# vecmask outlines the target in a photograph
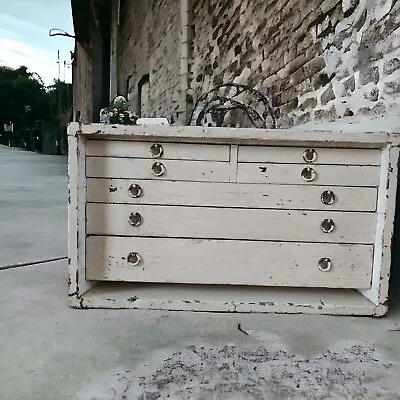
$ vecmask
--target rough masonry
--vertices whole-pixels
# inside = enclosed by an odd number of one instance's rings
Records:
[[[267,94],[271,100],[278,118],[278,126],[283,127],[315,120],[332,120],[343,116],[360,115],[374,115],[400,111],[400,2],[379,0],[320,0],[311,2],[304,0],[269,1],[259,0],[198,0],[193,2],[194,26],[195,27],[191,93],[195,99],[214,85],[230,81],[246,84]]]
[[[120,19],[118,29],[118,93],[129,96],[132,110],[151,117],[167,117],[171,123],[187,123],[186,107],[190,111],[200,96],[219,84],[233,82],[247,85],[266,94],[272,103],[278,127],[286,127],[311,121],[332,120],[346,116],[361,115],[372,116],[400,112],[400,1],[394,0],[252,0],[188,0],[189,18],[186,33],[182,27],[182,0],[143,0],[139,1],[121,0]],[[77,76],[78,86],[87,79],[89,52],[80,58],[85,65],[79,66],[83,76]],[[182,72],[185,68],[183,53],[189,60],[186,88],[182,86]],[[183,34],[188,36],[187,49],[182,48],[185,41]],[[86,118],[92,113],[84,110]],[[83,95],[91,95],[87,89]],[[99,110],[92,110],[95,116]]]

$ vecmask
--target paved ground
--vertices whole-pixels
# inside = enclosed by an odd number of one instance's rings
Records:
[[[75,310],[68,308],[66,299],[67,277],[66,260],[0,271],[0,400],[59,400],[201,399],[400,399],[400,307],[394,305],[389,315],[383,319],[306,316],[210,314],[94,310]],[[0,147],[0,210],[1,236],[0,265],[62,256],[66,254],[66,158],[56,158]],[[239,322],[247,335],[237,329]]]
[[[48,156],[7,147],[0,145],[0,266],[59,257],[67,256],[67,166],[66,157],[58,156]]]

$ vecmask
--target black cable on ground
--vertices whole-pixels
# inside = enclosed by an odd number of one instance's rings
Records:
[[[30,266],[43,264],[53,262],[64,260],[66,260],[69,258],[67,257],[57,257],[59,258],[55,258],[37,261],[22,263],[10,265],[2,266],[0,266],[0,270],[4,270],[16,268],[25,267]]]

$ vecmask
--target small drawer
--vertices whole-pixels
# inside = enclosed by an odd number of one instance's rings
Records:
[[[261,183],[287,185],[297,185],[301,184],[308,185],[323,185],[365,187],[378,187],[380,178],[380,168],[376,166],[355,166],[333,165],[320,165],[284,164],[258,163],[239,163],[238,168],[238,183]]]
[[[364,213],[320,211],[300,211],[220,208],[164,206],[112,204],[100,204],[88,203],[87,208],[87,235],[104,235],[162,237],[249,240],[274,241],[293,241],[338,243],[373,244],[375,239],[376,214],[370,213]],[[141,222],[135,225],[137,221]]]
[[[87,201],[98,203],[114,203],[129,204],[158,205],[161,201],[166,205],[229,207],[250,208],[294,209],[305,210],[368,211],[372,212],[376,210],[377,194],[377,188],[334,187],[295,185],[277,185],[222,183],[169,181],[114,179],[104,179],[88,178],[87,183]]]
[[[230,145],[224,145],[191,144],[181,143],[149,142],[118,141],[111,140],[87,140],[86,153],[89,156],[95,156],[137,158],[181,160],[218,161],[229,161],[230,155]]]
[[[86,279],[112,281],[175,283],[202,284],[309,287],[366,289],[370,287],[373,255],[373,246],[302,243],[286,243],[179,239],[143,238],[89,237],[86,242]]]
[[[261,162],[291,164],[296,164],[300,163],[311,164],[344,165],[369,165],[376,166],[380,165],[381,151],[376,149],[350,149],[328,148],[304,147],[243,146],[239,146],[238,157],[238,162]]]
[[[229,182],[229,163],[225,162],[201,161],[160,160],[125,158],[101,157],[86,157],[86,173],[87,177],[107,178],[146,179],[189,181]]]

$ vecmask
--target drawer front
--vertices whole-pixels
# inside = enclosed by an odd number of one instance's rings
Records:
[[[282,163],[287,164],[296,163],[351,165],[370,165],[375,166],[380,165],[381,151],[376,149],[349,149],[327,148],[284,147],[250,146],[239,146],[238,155],[239,162],[255,162]]]
[[[158,180],[179,180],[221,182],[229,182],[230,169],[228,162],[198,161],[160,160],[125,158],[99,157],[86,157],[86,173],[87,177],[114,178],[157,179]]]
[[[167,205],[259,208],[314,210],[363,211],[376,211],[377,188],[332,187],[296,185],[275,185],[193,182],[180,182],[145,180],[140,181],[119,179],[102,179],[88,178],[87,183],[87,201],[99,203],[116,203],[154,205],[162,203]]]
[[[93,204],[87,204],[87,235],[107,235],[194,238],[281,241],[293,241],[373,244],[376,220],[376,215],[371,213],[336,212],[326,211],[296,211],[220,208],[158,206],[142,205],[104,204]]]
[[[172,159],[210,161],[229,161],[230,153],[230,145],[224,145],[191,144],[179,143],[142,142],[124,141],[102,140],[88,140],[86,147],[86,155],[91,156],[123,157],[132,158],[153,158]]]
[[[300,184],[311,185],[356,186],[379,187],[380,169],[376,166],[354,166],[322,165],[280,164],[258,163],[238,163],[238,183],[266,183],[271,184],[294,185]]]
[[[259,242],[146,238],[91,237],[87,239],[86,272],[87,279],[97,280],[205,284],[219,284],[273,286],[292,286],[338,288],[352,288],[365,289],[370,287],[373,251],[373,246],[294,243],[265,243]]]

